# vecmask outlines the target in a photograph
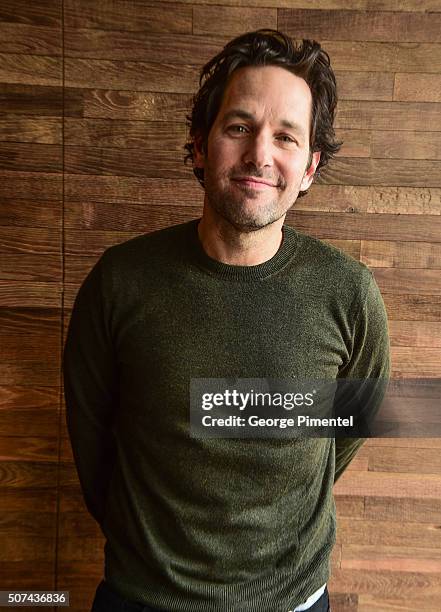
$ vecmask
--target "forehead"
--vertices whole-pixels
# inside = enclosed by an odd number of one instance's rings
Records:
[[[239,107],[258,116],[266,115],[275,120],[282,119],[303,120],[309,123],[312,105],[312,95],[308,85],[304,79],[279,66],[242,67],[233,73],[226,87],[219,112],[220,118],[232,108]]]

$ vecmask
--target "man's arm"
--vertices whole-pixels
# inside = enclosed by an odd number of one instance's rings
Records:
[[[354,404],[352,397],[348,405],[355,405],[360,418],[361,423],[365,423],[366,429],[376,415],[385,394],[390,373],[390,347],[386,309],[378,287],[370,270],[370,278],[365,300],[360,310],[356,321],[352,346],[352,353],[348,362],[338,373],[339,381],[346,379],[354,379],[365,382],[345,387],[343,382],[343,389],[352,394],[356,388],[358,399]],[[334,484],[350,463],[367,438],[336,438],[335,476]],[[344,406],[344,401],[340,396],[340,400]]]
[[[66,419],[74,457],[86,505],[93,517],[100,523],[103,517],[106,497],[115,457],[115,440],[112,430],[113,416],[118,403],[118,379],[115,356],[109,329],[109,300],[103,280],[102,257],[87,276],[79,291],[74,304],[63,355],[64,388],[66,405]]]

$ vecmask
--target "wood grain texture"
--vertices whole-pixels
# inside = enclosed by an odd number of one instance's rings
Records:
[[[50,436],[54,436],[58,429],[58,422],[59,416],[56,408],[49,409],[37,407],[32,409],[32,405],[37,401],[34,398],[34,390],[42,388],[36,385],[28,387],[28,394],[33,396],[28,408],[15,409],[9,405],[0,413],[0,432],[1,436],[14,437],[17,445],[17,438],[30,438],[37,436],[43,438],[50,438]],[[53,387],[46,387],[48,391],[52,391],[57,394],[57,401],[59,394],[59,387],[53,384]],[[0,391],[3,395],[5,390],[18,388],[14,387],[5,385],[0,387]]]
[[[64,462],[60,462],[59,466],[60,486],[62,488],[69,487],[73,487],[78,485],[78,477],[76,469],[74,463]]]
[[[439,408],[440,398],[438,393],[437,399],[428,399],[411,397],[397,398],[387,397],[378,414],[378,422],[387,424],[381,433],[386,436],[389,430],[386,427],[393,426],[391,435],[399,434],[403,436],[412,435],[417,437],[421,437],[429,435],[439,435],[441,431],[441,421],[439,413]],[[369,458],[366,456],[366,471],[369,466]],[[364,470],[364,465],[360,465],[360,471]]]
[[[14,308],[15,307],[30,307],[43,308],[48,307],[61,308],[61,303],[62,289],[61,284],[49,282],[24,282],[22,281],[0,280],[0,307]]]
[[[93,256],[98,257],[105,249],[113,245],[130,240],[140,233],[135,231],[130,232],[108,231],[103,230],[86,232],[78,230],[70,230],[66,232],[66,238],[65,249],[66,255],[87,256]]]
[[[34,281],[53,282],[62,280],[62,260],[60,255],[22,254],[2,254],[0,262],[0,279],[4,280],[11,279],[21,279],[25,281]]]
[[[383,606],[387,606],[388,602],[394,604],[396,609],[405,609],[415,612],[416,609],[423,610],[435,611],[439,595],[439,573],[431,573],[408,572],[404,575],[400,572],[385,572],[381,570],[366,570],[360,571],[349,569],[335,569],[330,582],[330,589],[342,592],[357,592],[359,604],[358,609],[366,611],[373,609],[368,606],[362,608],[363,596],[370,595],[369,602],[372,598],[376,599],[378,605],[384,600]],[[395,609],[379,606],[378,610],[390,610]],[[415,608],[415,604],[422,607]]]
[[[29,200],[42,200],[57,201],[61,208],[61,203],[63,183],[61,173],[39,173],[5,170],[0,170],[0,197],[5,197],[9,201],[13,198],[17,200],[23,198]],[[60,160],[56,158],[55,163],[59,164]],[[0,213],[2,215],[3,209]]]
[[[61,58],[48,56],[13,54],[0,53],[0,80],[9,83],[35,85],[58,86],[61,84],[62,74],[62,67]]]
[[[378,240],[394,240],[416,242],[431,242],[436,243],[440,242],[441,230],[441,217],[437,215],[425,215],[375,214],[330,212],[330,213],[299,211],[295,209],[288,212],[287,219],[295,228],[315,236],[320,239],[334,238],[343,239]]]
[[[393,571],[434,573],[441,572],[441,555],[438,549],[427,549],[415,547],[373,546],[365,546],[350,545],[342,547],[342,556],[341,567],[344,569],[359,569]]]
[[[362,495],[366,497],[379,497],[389,499],[389,503],[396,498],[423,499],[435,499],[439,501],[441,493],[441,479],[439,475],[426,474],[422,475],[415,475],[395,473],[367,472],[348,471],[344,473],[335,486],[336,493],[350,495]],[[395,535],[389,538],[389,543],[393,544],[391,540],[395,542],[401,537],[401,543],[406,544],[406,530],[401,530],[400,525],[395,524]],[[360,522],[360,529],[364,529],[365,538],[376,538],[378,543],[386,543],[380,541],[378,533],[370,533],[368,525]],[[434,541],[428,537],[430,530],[425,528],[426,538],[426,544],[433,545]],[[360,544],[357,534],[353,533],[349,541]],[[415,531],[423,534],[423,527],[416,523]],[[346,522],[347,530],[350,531],[350,521]],[[392,529],[394,523],[388,522]],[[376,543],[371,541],[365,541],[369,544]],[[434,535],[441,537],[439,533]],[[342,538],[346,535],[342,533]]]
[[[82,109],[81,116],[88,117],[129,120],[174,121],[185,122],[185,117],[189,113],[191,97],[187,94],[153,92],[143,91],[139,92],[124,90],[89,89],[81,90],[66,88],[66,96],[68,100],[81,98]]]
[[[342,545],[342,569],[353,569],[376,570],[403,571],[403,582],[409,577],[409,573],[413,571],[422,571],[426,574],[439,571],[439,568],[435,558],[434,568],[431,572],[427,567],[420,569],[413,569],[409,566],[407,568],[400,567],[399,549],[403,548],[407,550],[411,548],[420,549],[420,558],[424,559],[424,555],[429,556],[439,543],[437,534],[432,532],[437,531],[428,525],[420,526],[415,523],[405,524],[406,530],[402,530],[409,538],[406,544],[400,531],[394,528],[394,524],[380,521],[356,520],[349,521],[343,518],[339,520],[340,534],[345,537],[346,546],[359,546],[368,552],[375,548],[379,551],[389,548],[391,556],[395,553],[395,569],[391,567],[391,561],[387,562],[387,556],[382,558],[375,568],[375,561],[369,562],[360,557],[358,561],[359,568],[356,563],[345,563],[345,545]],[[368,533],[367,527],[372,527],[372,533]],[[424,553],[425,548],[429,551]],[[388,573],[386,579],[390,578]],[[414,559],[413,564],[417,565]],[[432,537],[432,547],[430,543]]]
[[[141,31],[147,34],[154,32],[162,32],[171,34],[178,33],[185,33],[190,34],[192,30],[192,8],[177,2],[171,3],[165,11],[161,2],[157,0],[150,0],[146,2],[133,2],[126,0],[102,0],[97,4],[93,4],[86,0],[64,0],[64,12],[65,26],[69,28],[87,28],[132,31]]]
[[[395,160],[368,158],[370,159],[338,157],[325,170],[318,179],[319,183],[328,184],[373,185],[390,186],[400,185],[412,187],[441,187],[441,165],[440,161],[401,159],[398,164]]]
[[[56,145],[33,144],[23,143],[0,143],[0,170],[16,170],[26,172],[41,172],[56,173],[62,171],[62,151],[60,146]]]
[[[37,26],[24,24],[13,24],[0,22],[0,49],[1,53],[23,54],[53,56],[62,56],[62,40],[61,33],[57,28]]]
[[[425,42],[430,43],[441,42],[441,13],[418,13],[412,14],[400,11],[392,12],[341,10],[337,12],[330,10],[301,10],[279,9],[278,14],[278,26],[281,30],[294,37],[301,31],[304,38],[312,38],[318,40],[326,39],[360,41],[376,41]]]
[[[428,243],[405,241],[363,241],[361,247],[361,261],[369,266],[382,267],[437,269],[441,269],[441,243]]]
[[[117,204],[121,210],[127,208],[130,215],[130,204],[143,205],[144,211],[146,203],[154,205],[171,205],[173,199],[181,206],[193,206],[201,204],[203,200],[203,191],[196,183],[192,176],[186,179],[177,179],[112,176],[101,176],[65,174],[65,198],[71,207],[75,201],[86,204],[96,202]],[[104,222],[104,215],[100,221]],[[68,219],[67,225],[71,225]]]
[[[441,74],[416,74],[398,73],[395,75],[394,92],[394,100],[401,101],[441,102]]]
[[[437,595],[432,595],[408,598],[387,598],[378,597],[374,595],[367,594],[358,596],[358,612],[390,612],[397,609],[406,612],[415,612],[415,610],[424,610],[428,612],[437,612],[439,604],[439,600]]]
[[[337,108],[335,127],[339,128],[352,129],[401,130],[431,131],[436,132],[441,130],[441,104],[435,103],[404,102],[370,101],[342,101]]]
[[[185,166],[183,162],[183,155],[181,151],[161,149],[153,151],[149,149],[137,150],[135,154],[134,150],[107,147],[87,146],[66,146],[64,152],[64,170],[69,173],[86,174],[133,176],[156,178],[190,178],[192,171],[189,166]],[[7,163],[2,161],[2,145],[0,145],[0,163]],[[37,161],[28,161],[29,166]]]
[[[361,241],[355,240],[346,240],[333,239],[325,241],[341,250],[355,259],[359,261],[360,257]]]
[[[61,232],[61,223],[62,203],[55,201],[41,201],[37,199],[27,200],[2,198],[2,204],[0,208],[0,226],[17,227],[44,227]]]
[[[368,467],[368,462],[369,456],[365,449],[361,448],[357,454],[351,462],[347,468],[348,470],[355,471],[367,471]]]
[[[441,394],[438,382],[439,381],[422,379],[423,380],[403,381],[394,381],[389,387],[388,395],[398,399],[405,404],[405,402],[414,398],[417,399],[426,399],[431,401],[439,399]],[[421,444],[414,447],[421,446]]]
[[[262,7],[296,8],[305,9],[329,9],[338,10],[342,9],[363,10],[388,11],[425,12],[440,12],[440,9],[438,0],[374,0],[353,0],[349,8],[346,0],[223,0],[222,4],[225,6],[246,6],[259,8]],[[219,0],[180,0],[180,4],[185,4],[198,5],[196,4],[208,5],[219,4]],[[177,0],[162,0],[164,4],[175,3]]]
[[[391,320],[390,325],[391,343],[395,346],[400,346],[437,347],[441,347],[441,327],[438,322],[418,321],[399,321]]]
[[[350,517],[356,517],[360,518],[363,516],[364,512],[365,501],[363,497],[358,497],[351,495],[338,495],[336,492],[335,497],[337,517],[343,516]]]
[[[0,461],[47,461],[58,462],[58,440],[56,435],[45,438],[41,436],[37,437],[26,437],[20,440],[18,445],[17,435],[6,436],[1,435],[0,438]],[[0,536],[1,534],[1,524],[0,526]]]
[[[0,562],[16,563],[21,562],[37,562],[46,561],[54,557],[55,534],[51,537],[42,537],[27,535],[23,536],[18,533],[7,534],[2,532],[0,527],[0,535],[2,539],[2,548],[0,554]],[[52,521],[56,520],[56,514],[53,515]],[[38,565],[34,565],[34,577],[36,574],[35,569]],[[41,523],[37,519],[36,524]],[[6,609],[0,606],[0,609]]]
[[[3,0],[0,7],[0,21],[11,23],[20,23],[29,25],[51,27],[61,32],[62,4],[62,0],[37,0],[31,3],[20,0]]]
[[[85,537],[77,537],[74,532],[67,531],[59,541],[58,552],[59,558],[65,562],[77,562],[94,564],[97,568],[103,565],[103,552],[105,541],[103,535],[95,537],[91,536]],[[83,522],[89,515],[82,515]]]
[[[39,118],[45,116],[58,117],[62,117],[63,103],[63,89],[59,86],[45,86],[8,83],[0,83],[0,106],[2,114],[7,116],[11,121],[18,120],[17,115],[37,116]]]
[[[56,489],[45,490],[43,494],[41,490],[29,488],[16,489],[8,488],[0,488],[0,510],[2,513],[11,512],[23,512],[27,510],[31,507],[38,507],[39,512],[46,513],[56,513],[57,493]]]
[[[332,67],[337,71],[353,71],[382,72],[391,74],[398,73],[408,73],[410,80],[419,73],[431,73],[435,78],[441,69],[441,46],[430,42],[426,43],[380,42],[360,41],[355,42],[340,40],[336,41],[328,38],[320,40],[322,46],[329,54]]]
[[[172,205],[169,198],[162,204],[155,199],[152,203],[148,200],[139,204],[108,203],[80,202],[66,202],[66,228],[74,229],[127,231],[131,232],[146,233],[153,227],[163,227],[175,224],[180,221],[184,222],[201,216],[202,210],[202,204],[196,205],[195,200],[190,200],[187,205]]]
[[[336,159],[288,214],[287,223],[340,249],[372,268],[388,312],[394,378],[404,383],[393,388],[403,424],[440,422],[436,389],[430,389],[422,405],[418,386],[409,397],[405,381],[411,377],[440,377],[441,351],[441,185],[440,181],[441,119],[441,8],[438,0],[353,0],[255,0],[104,0],[96,4],[83,0],[5,0],[0,4],[0,377],[0,588],[70,589],[72,612],[88,612],[103,569],[104,537],[84,505],[68,436],[61,372],[61,351],[74,298],[84,278],[105,248],[147,232],[200,217],[204,193],[183,161],[186,124],[201,67],[235,35],[260,27],[278,27],[299,38],[311,36],[321,41],[336,72],[339,97],[335,131],[344,144]],[[331,604],[336,612],[438,611],[441,594],[440,575],[441,437],[368,439],[335,487],[338,524],[337,541],[331,556]]]
[[[29,254],[50,254],[59,256],[61,244],[61,236],[57,228],[46,228],[22,227],[18,228],[14,227],[0,226],[0,253]]]
[[[20,117],[16,119],[6,118],[0,118],[0,142],[22,142],[44,144],[61,144],[62,140],[62,122],[61,118],[46,118],[42,119],[26,118]]]
[[[379,158],[408,159],[441,160],[441,132],[420,132],[398,131],[394,132],[384,131],[376,131],[372,132],[371,151],[372,157]]]
[[[441,456],[438,449],[415,449],[410,457],[408,449],[396,448],[383,448],[381,453],[375,452],[369,452],[369,470],[381,472],[397,472],[410,474],[414,473],[435,474],[441,474]]]
[[[229,40],[229,36],[185,34],[174,33],[172,37],[167,33],[150,33],[147,37],[144,31],[126,31],[80,28],[69,28],[65,29],[65,57],[124,60],[153,61],[158,63],[183,64],[196,64],[200,67],[220,51]]]
[[[375,72],[335,71],[337,82],[339,99],[344,100],[383,100],[388,101],[393,99],[394,85],[394,81],[393,74],[382,72]]]
[[[418,499],[398,498],[391,504],[389,499],[382,497],[370,497],[365,498],[364,511],[364,516],[369,519],[382,521],[403,522],[410,523],[408,522],[435,524],[439,521],[439,500],[430,498]],[[380,451],[391,449],[383,447]],[[403,448],[409,454],[409,449]],[[389,440],[385,441],[390,444]]]
[[[70,609],[84,612],[91,610],[94,595],[98,584],[103,577],[103,563],[80,561],[64,561],[60,558],[58,566],[58,582],[63,585],[65,589],[70,591]]]
[[[368,212],[373,213],[408,214],[418,214],[437,215],[441,214],[441,190],[437,188],[403,188],[399,187],[393,188],[379,188],[371,189],[371,195],[367,210]]]
[[[333,592],[329,593],[329,597],[330,605],[332,609],[338,610],[341,612],[356,612],[358,609],[358,595],[355,593],[343,593]]]
[[[35,560],[15,561],[8,560],[4,561],[0,561],[0,574],[2,577],[2,590],[55,590],[55,582],[53,570],[54,564],[54,556],[47,558],[38,560],[38,572],[36,572],[36,565]]]
[[[125,89],[139,91],[153,91],[192,94],[197,87],[198,71],[194,66],[178,64],[166,64],[149,61],[144,62],[127,60],[123,61],[73,58],[65,58],[65,65],[66,85],[70,87],[83,88],[98,88]],[[0,79],[3,73],[0,68]]]
[[[66,463],[70,463],[74,464],[74,458],[72,449],[68,433],[66,419],[66,411],[64,405],[61,416],[63,426],[60,432],[60,459]],[[87,514],[87,508],[86,511]]]
[[[401,347],[391,347],[391,360],[394,364],[394,375],[398,378],[439,378],[441,375],[441,349],[437,348]],[[430,428],[426,427],[425,436],[430,435]]]
[[[186,141],[186,131],[184,122],[164,122],[130,121],[124,120],[116,121],[104,119],[66,119],[64,126],[64,137],[66,146],[91,146],[125,148],[135,149],[134,156],[138,154],[135,152],[144,149],[151,149],[156,151],[160,149],[180,151],[182,155],[184,145]]]
[[[371,268],[374,272],[375,278],[380,288],[391,293],[404,293],[403,289],[408,293],[436,295],[441,294],[441,276],[437,270],[423,270],[387,268]]]
[[[343,143],[340,150],[336,155],[340,157],[370,157],[371,153],[371,146],[372,134],[370,130],[345,130],[339,129],[335,131],[337,140]]]
[[[8,488],[19,489],[26,488],[39,489],[44,496],[46,488],[51,491],[56,483],[57,467],[56,462],[38,461],[29,462],[11,461],[2,461],[1,466],[2,470],[1,475],[1,488]]]
[[[99,525],[90,515],[86,515],[82,512],[67,511],[60,514],[59,528],[65,537],[71,534],[79,539],[88,538],[98,538],[102,536],[102,533]]]
[[[9,360],[20,359],[26,360],[45,357],[48,361],[52,358],[56,358],[59,353],[60,346],[60,321],[58,312],[45,311],[36,316],[34,311],[27,312],[0,308],[0,341],[2,348],[2,359],[5,363]]]
[[[411,449],[416,448],[441,448],[441,438],[428,437],[424,439],[418,438],[376,438],[367,440],[365,444],[370,447],[382,447],[386,446],[391,447],[399,447]]]
[[[344,212],[350,213],[359,212],[398,214],[402,215],[411,214],[420,214],[437,215],[441,214],[441,188],[416,188],[367,186],[323,185],[315,183],[309,191],[308,196],[296,201],[294,207],[296,211]]]
[[[231,38],[248,31],[256,30],[262,28],[277,28],[280,18],[280,14],[275,9],[239,7],[211,6],[205,6],[195,5],[193,9],[193,33],[198,34],[210,34],[217,35],[222,34],[227,35]]]
[[[0,362],[0,384],[6,386],[15,385],[32,387],[37,386],[59,387],[59,371],[61,364],[60,360],[55,357],[49,359],[15,360]]]
[[[60,491],[59,500],[59,508],[61,513],[68,512],[82,512],[87,516],[90,521],[90,515],[88,514],[82,494],[78,487],[71,488],[67,487],[63,487]]]
[[[35,387],[31,388],[27,387],[11,386],[0,386],[0,410],[16,410],[25,411],[28,409],[33,409],[40,412],[47,411],[55,411],[59,401],[59,393],[54,389],[47,387]],[[2,309],[2,314],[4,313],[4,309]],[[41,313],[41,310],[36,311]],[[1,415],[4,416],[4,411]]]

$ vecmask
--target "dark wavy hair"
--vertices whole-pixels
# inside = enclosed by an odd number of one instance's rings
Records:
[[[199,81],[200,88],[193,98],[193,107],[190,115],[187,115],[187,126],[189,130],[189,140],[184,147],[187,152],[184,159],[194,161],[194,140],[201,137],[203,150],[206,151],[209,133],[221,105],[225,89],[234,71],[240,68],[250,66],[280,66],[305,80],[309,86],[312,96],[312,119],[310,129],[310,154],[308,168],[312,160],[312,153],[318,151],[322,152],[316,171],[316,176],[340,148],[343,143],[336,141],[333,126],[334,117],[337,101],[337,92],[335,76],[330,64],[330,58],[317,41],[305,39],[297,43],[286,35],[276,30],[268,29],[262,29],[252,32],[246,33],[232,40],[213,58],[202,68]],[[204,172],[202,168],[193,167],[193,173],[204,188]],[[306,195],[307,191],[301,191],[298,197]]]

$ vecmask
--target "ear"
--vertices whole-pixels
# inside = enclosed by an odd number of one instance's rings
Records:
[[[204,168],[205,160],[205,156],[203,144],[203,139],[201,135],[197,135],[194,140],[193,163],[194,167],[199,168]]]
[[[317,167],[319,163],[321,154],[320,152],[314,152],[312,155],[312,160],[310,165],[305,172],[301,184],[300,191],[306,191],[310,186],[313,180],[314,175]]]

